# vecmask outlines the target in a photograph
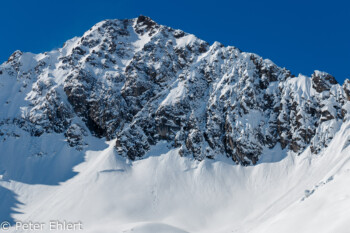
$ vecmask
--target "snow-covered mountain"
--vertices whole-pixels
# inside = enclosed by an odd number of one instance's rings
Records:
[[[338,84],[334,77],[324,72],[316,71],[309,77],[301,75],[294,77],[291,72],[255,54],[243,52],[234,47],[227,47],[217,42],[211,45],[193,35],[161,25],[142,15],[135,19],[102,21],[94,26],[82,36],[67,41],[62,48],[40,54],[24,53],[17,50],[0,68],[0,221],[28,221],[47,222],[51,220],[83,221],[85,232],[296,232],[346,232],[350,225],[346,220],[350,217],[350,190],[344,188],[348,182],[350,133],[350,81],[346,80],[343,85]],[[332,216],[337,216],[335,224],[328,223]]]

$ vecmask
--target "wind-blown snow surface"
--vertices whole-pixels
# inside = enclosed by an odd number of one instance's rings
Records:
[[[17,205],[16,209],[19,213],[12,216],[18,221],[48,222],[52,220],[82,221],[84,232],[138,232],[142,233],[167,232],[171,233],[196,232],[211,233],[246,232],[348,232],[350,225],[348,218],[350,214],[350,190],[349,186],[350,156],[349,142],[350,124],[344,124],[328,148],[322,153],[316,156],[310,154],[309,150],[298,156],[281,150],[279,146],[263,153],[269,161],[261,161],[255,166],[245,167],[235,164],[224,156],[219,157],[223,159],[199,161],[178,156],[177,149],[168,150],[166,142],[161,142],[150,150],[145,159],[131,162],[115,154],[114,141],[110,141],[107,148],[97,151],[87,151],[85,161],[74,168],[78,175],[56,186],[42,185],[33,185],[12,181],[1,181],[1,186],[18,194],[18,201],[23,204]]]

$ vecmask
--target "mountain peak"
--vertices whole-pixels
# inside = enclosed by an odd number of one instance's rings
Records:
[[[140,15],[137,19],[136,21],[135,30],[137,33],[142,35],[147,32],[148,32],[150,36],[156,32],[156,28],[157,30],[160,26],[150,18],[146,16]]]
[[[192,156],[199,160],[221,156],[228,156],[237,163],[245,165],[256,164],[260,159],[264,148],[272,148],[278,145],[299,154],[309,147],[315,154],[326,147],[348,112],[344,104],[348,99],[348,84],[341,87],[331,75],[317,70],[310,78],[304,76],[292,77],[289,71],[255,54],[242,52],[232,47],[226,47],[217,41],[211,46],[193,35],[158,24],[148,17],[142,15],[137,18],[129,20],[105,20],[95,25],[81,37],[70,40],[59,50],[38,55],[26,54],[26,58],[17,63],[0,66],[0,80],[18,80],[18,92],[22,94],[23,101],[15,105],[5,104],[16,94],[8,93],[1,100],[6,109],[11,109],[11,115],[2,116],[0,122],[22,122],[16,126],[37,137],[49,133],[64,134],[69,145],[80,150],[89,147],[86,138],[89,133],[99,138],[104,137],[109,140],[116,138],[116,150],[122,155],[132,159],[141,158],[155,145],[161,141],[166,140],[184,156]],[[334,125],[333,131],[325,133],[318,127],[326,122]],[[10,57],[10,61],[22,55],[21,51],[17,51]],[[3,81],[1,88],[9,88],[10,82]]]
[[[7,61],[7,63],[8,63],[14,60],[19,58],[23,53],[22,51],[18,50],[17,50],[12,54],[11,54]]]
[[[150,17],[142,15],[141,15],[137,17],[137,23],[152,24],[156,24]]]
[[[237,232],[349,232],[349,212],[350,130],[350,81],[346,80],[341,87],[331,75],[317,70],[309,77],[302,75],[295,77],[286,69],[256,54],[243,52],[231,46],[226,47],[217,41],[211,45],[191,34],[160,25],[148,17],[140,16],[133,19],[101,21],[81,36],[67,41],[62,48],[39,54],[17,51],[0,68],[0,221],[4,230],[11,232],[25,232],[30,222],[42,225],[42,232],[71,230],[76,221],[87,232],[169,232],[173,233],[206,232],[220,233]]]

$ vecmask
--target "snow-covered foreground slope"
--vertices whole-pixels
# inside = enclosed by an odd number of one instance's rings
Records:
[[[184,232],[222,233],[237,232],[348,232],[350,225],[348,218],[350,214],[350,191],[349,187],[350,155],[349,139],[350,135],[350,124],[343,125],[328,148],[322,153],[316,156],[307,151],[298,156],[289,152],[281,151],[280,146],[263,152],[267,161],[261,161],[255,166],[244,167],[236,164],[224,156],[218,156],[222,159],[199,161],[178,156],[178,149],[169,149],[166,142],[161,142],[151,149],[145,159],[132,162],[126,160],[117,155],[113,147],[115,141],[110,141],[108,147],[99,151],[88,151],[84,162],[73,168],[78,174],[65,182],[55,185],[33,185],[12,181],[1,181],[1,185],[17,194],[18,205],[16,209],[19,213],[12,216],[18,221],[48,222],[52,220],[81,221],[83,225],[83,232],[137,232],[142,233],[167,232],[171,233]]]
[[[304,175],[312,175],[316,177],[323,178],[317,183],[305,190],[305,198],[292,204],[290,206],[266,221],[262,222],[259,227],[251,232],[283,232],[287,233],[291,232],[321,232],[328,233],[339,232],[344,233],[349,232],[350,226],[350,159],[350,125],[346,124],[335,139],[328,150],[320,157],[315,159],[310,160],[310,169],[317,172]]]

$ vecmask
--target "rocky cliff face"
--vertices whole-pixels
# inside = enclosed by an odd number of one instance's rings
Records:
[[[342,87],[331,75],[323,72],[315,71],[311,78],[303,76],[293,77],[287,69],[278,67],[274,63],[255,54],[242,52],[238,49],[230,46],[226,47],[216,42],[211,45],[185,32],[157,24],[148,17],[141,16],[135,19],[102,21],[94,26],[81,37],[77,37],[66,42],[63,48],[42,54],[23,53],[17,50],[0,68],[0,136],[4,141],[8,137],[21,137],[13,133],[15,128],[19,128],[35,137],[43,137],[48,133],[64,134],[69,145],[81,151],[88,146],[83,139],[90,134],[108,139],[117,138],[115,148],[121,156],[126,156],[131,159],[142,158],[151,146],[162,140],[167,140],[174,147],[179,147],[181,156],[192,156],[199,160],[225,155],[242,165],[256,164],[264,148],[272,148],[279,144],[285,149],[299,153],[309,148],[314,154],[318,153],[327,146],[342,123],[349,118],[350,81],[346,80]]]

